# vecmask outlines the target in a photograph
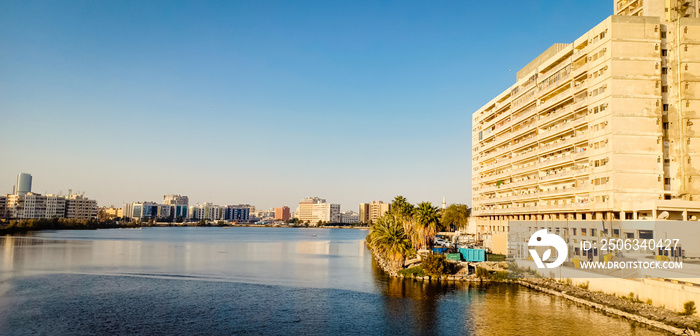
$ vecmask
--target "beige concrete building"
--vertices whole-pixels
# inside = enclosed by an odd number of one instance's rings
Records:
[[[98,208],[96,200],[92,200],[87,198],[82,195],[73,194],[68,196],[65,200],[65,218],[74,219],[93,219],[97,218]]]
[[[653,219],[662,216],[671,219],[694,219],[700,216],[700,105],[700,24],[697,1],[624,0],[615,2],[615,16],[611,16],[570,44],[555,44],[517,73],[517,82],[473,114],[473,172],[472,177],[473,211],[479,233],[508,232],[508,220],[610,220]]]
[[[380,201],[373,201],[370,203],[360,203],[359,208],[359,218],[360,222],[368,224],[374,223],[378,219],[391,209],[391,204]]]
[[[0,219],[5,219],[7,215],[6,214],[6,209],[7,197],[5,196],[0,195]]]
[[[300,221],[308,223],[312,225],[317,225],[319,221],[333,223],[340,223],[340,205],[327,203],[326,200],[316,197],[310,197],[300,201],[297,211],[297,217]]]

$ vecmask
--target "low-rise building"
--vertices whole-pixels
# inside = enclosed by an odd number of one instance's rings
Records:
[[[5,196],[0,196],[0,219],[5,219],[6,217],[6,207],[7,197]]]
[[[203,204],[198,204],[190,208],[190,219],[197,221],[202,220],[211,220],[213,221],[224,220],[224,215],[226,211],[226,207],[207,202]]]
[[[340,214],[340,222],[344,224],[357,224],[360,222],[360,218],[359,214],[353,211],[345,211]]]

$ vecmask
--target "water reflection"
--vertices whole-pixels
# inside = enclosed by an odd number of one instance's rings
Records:
[[[25,328],[35,311],[56,312],[57,319],[40,322],[37,330],[69,330],[74,325],[91,325],[97,333],[129,333],[129,330],[111,329],[107,332],[101,319],[104,315],[121,316],[128,311],[163,310],[169,313],[152,319],[136,332],[149,333],[152,324],[178,335],[216,330],[228,335],[233,330],[255,333],[344,334],[354,331],[361,334],[484,335],[584,335],[611,332],[634,335],[661,335],[644,327],[636,327],[627,321],[574,305],[570,302],[512,285],[446,284],[389,278],[375,264],[362,241],[367,232],[352,230],[246,228],[226,229],[165,228],[161,229],[44,232],[22,236],[0,236],[0,332]],[[114,326],[128,325],[141,316],[125,316],[110,325]],[[192,311],[203,311],[186,327],[179,322],[192,318]],[[92,309],[100,318],[89,318]],[[73,309],[64,309],[67,301]],[[64,288],[81,288],[65,292]],[[102,304],[98,310],[92,306]]]

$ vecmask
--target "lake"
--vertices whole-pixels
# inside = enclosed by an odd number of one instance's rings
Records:
[[[388,278],[375,264],[363,241],[368,231],[344,229],[239,228],[166,227],[158,228],[36,232],[23,235],[0,236],[0,335],[68,335],[125,334],[173,335],[287,335],[291,334],[356,335],[601,335],[613,332],[620,335],[666,335],[661,332],[554,297],[514,285],[446,285]]]

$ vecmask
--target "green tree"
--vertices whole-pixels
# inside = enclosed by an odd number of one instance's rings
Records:
[[[406,236],[403,229],[403,225],[397,221],[395,217],[391,216],[383,216],[371,227],[366,240],[368,245],[378,253],[385,257],[392,267],[396,269],[401,268],[406,258],[411,252],[411,245],[409,240]]]
[[[471,209],[467,205],[461,204],[451,204],[442,213],[441,219],[441,223],[444,227],[448,228],[452,228],[459,229],[466,228],[470,215]]]
[[[414,212],[415,222],[413,232],[414,230],[415,239],[418,243],[417,249],[424,248],[429,248],[433,245],[434,238],[441,227],[440,224],[438,212],[438,208],[433,206],[430,202],[421,202]]]

